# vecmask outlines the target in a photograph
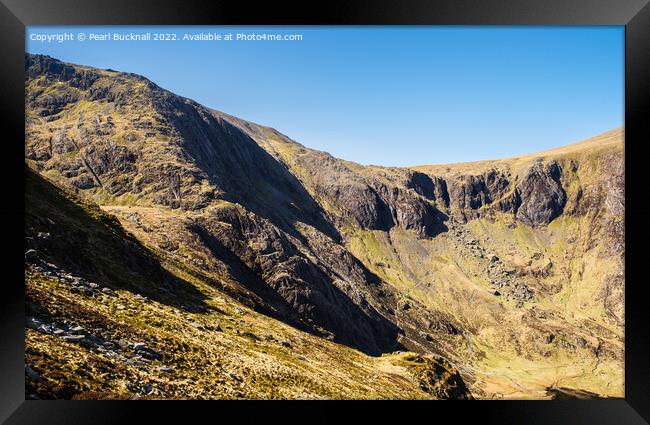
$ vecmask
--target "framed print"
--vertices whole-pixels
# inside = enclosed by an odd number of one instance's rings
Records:
[[[648,334],[643,305],[646,204],[644,194],[649,22],[650,10],[645,1],[496,2],[353,2],[287,7],[271,3],[259,8],[227,2],[53,2],[3,0],[3,116],[6,154],[3,216],[8,229],[2,314],[2,419],[9,423],[117,423],[135,421],[133,414],[190,420],[187,412],[241,411],[241,400],[409,401],[385,412],[437,412],[490,423],[648,423]],[[268,418],[277,403],[244,410],[251,420]],[[208,400],[212,403],[177,409],[181,400]],[[428,405],[414,400],[459,401]],[[370,408],[382,413],[385,402]]]

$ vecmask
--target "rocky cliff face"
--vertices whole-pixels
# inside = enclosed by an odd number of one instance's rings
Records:
[[[405,168],[363,167],[302,146],[277,131],[215,111],[171,93],[136,75],[66,64],[46,56],[26,56],[26,93],[27,115],[25,155],[29,166],[57,185],[112,212],[139,243],[245,305],[309,333],[374,355],[406,349],[443,356],[459,366],[472,391],[486,397],[508,391],[493,381],[496,358],[528,362],[543,369],[556,357],[568,357],[576,368],[587,368],[591,363],[621,369],[624,180],[621,132],[611,132],[597,139],[539,155],[470,164]],[[602,381],[576,381],[569,384],[600,391],[602,382],[613,377],[601,374]],[[518,384],[525,397],[536,392]],[[578,320],[569,311],[582,311]]]
[[[566,196],[560,182],[561,172],[557,163],[554,162],[545,166],[538,163],[534,164],[526,173],[523,180],[516,188],[514,205],[517,219],[531,226],[537,226],[549,224],[554,219],[561,214],[566,202]]]

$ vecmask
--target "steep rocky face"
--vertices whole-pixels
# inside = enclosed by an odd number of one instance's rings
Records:
[[[557,163],[554,162],[547,165],[543,165],[539,163],[534,164],[527,172],[522,182],[517,185],[516,192],[516,199],[520,200],[520,204],[516,207],[516,218],[529,225],[534,226],[546,225],[562,213],[566,200],[566,195],[560,183],[561,171]]]
[[[447,187],[447,183],[443,178],[432,176],[419,172],[410,172],[404,185],[408,188],[414,189],[419,194],[438,203],[446,208],[448,208],[450,204],[449,192]]]
[[[450,194],[449,194],[451,206],[460,210],[475,210],[490,204],[495,200],[502,196],[509,185],[509,181],[507,177],[501,173],[495,170],[491,170],[483,174],[475,176],[471,175],[464,176],[450,183]]]
[[[341,161],[323,153],[311,151],[293,158],[295,162],[292,169],[304,170],[304,178],[315,197],[328,205],[340,223],[349,222],[364,229],[388,231],[395,226],[414,231],[422,237],[431,236],[440,231],[442,216],[435,206],[424,197],[392,181],[387,181],[371,174],[360,173]]]
[[[304,322],[322,329],[321,334],[343,343],[360,348],[372,354],[395,350],[398,346],[396,342],[398,328],[369,304],[362,288],[346,285],[346,280],[353,280],[362,285],[373,282],[370,275],[354,258],[341,249],[338,256],[330,263],[343,265],[347,270],[339,266],[337,274],[328,273],[299,251],[297,245],[299,241],[284,233],[265,220],[232,206],[212,209],[208,215],[197,220],[203,230],[194,229],[202,234],[215,256],[222,258],[232,252],[243,266],[258,276],[288,303]]]
[[[429,393],[461,397],[465,383],[478,396],[535,396],[539,385],[560,379],[586,390],[616,395],[622,366],[624,177],[621,132],[613,132],[588,143],[536,155],[474,164],[406,168],[364,167],[302,146],[276,131],[208,108],[166,91],[140,76],[65,64],[48,57],[27,55],[27,116],[25,153],[29,166],[56,184],[108,210],[142,244],[188,274],[252,308],[307,332],[375,355],[401,349],[437,354],[460,366],[461,382],[439,367],[423,370],[421,386]],[[527,373],[499,381],[511,363],[525,366]],[[449,385],[439,391],[436,386],[441,375],[449,378]],[[553,369],[557,358],[567,359],[567,369]],[[430,362],[419,358],[406,362],[413,367]],[[607,379],[615,383],[604,390]]]
[[[521,178],[511,176],[509,171],[490,169],[479,175],[470,174],[447,178],[436,176],[430,176],[416,171],[407,186],[441,204],[463,220],[476,218],[480,215],[479,210],[493,210],[513,214],[516,219],[531,226],[546,225],[562,213],[566,197],[561,181],[561,171],[557,163],[546,164],[534,163]]]
[[[430,237],[446,229],[443,226],[444,215],[439,212],[436,207],[420,197],[402,188],[392,187],[388,187],[384,185],[379,185],[379,191],[387,201],[394,223],[401,228],[407,230],[411,230],[423,237]]]

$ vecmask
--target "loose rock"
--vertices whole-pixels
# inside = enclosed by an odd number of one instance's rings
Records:
[[[31,380],[36,381],[40,380],[40,375],[34,370],[30,367],[29,366],[25,366],[25,376]]]

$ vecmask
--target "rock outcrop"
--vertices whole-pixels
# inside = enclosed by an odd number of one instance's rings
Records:
[[[516,209],[516,217],[521,221],[532,226],[539,226],[548,224],[555,218],[561,214],[566,202],[566,195],[560,181],[561,171],[557,163],[553,162],[545,165],[536,162],[526,173],[522,181],[516,186],[516,197],[519,201],[519,205]]]
[[[490,204],[495,200],[503,196],[510,183],[507,177],[501,173],[495,170],[491,170],[481,175],[467,175],[450,182],[450,191],[449,195],[451,207],[461,210],[475,210]]]

